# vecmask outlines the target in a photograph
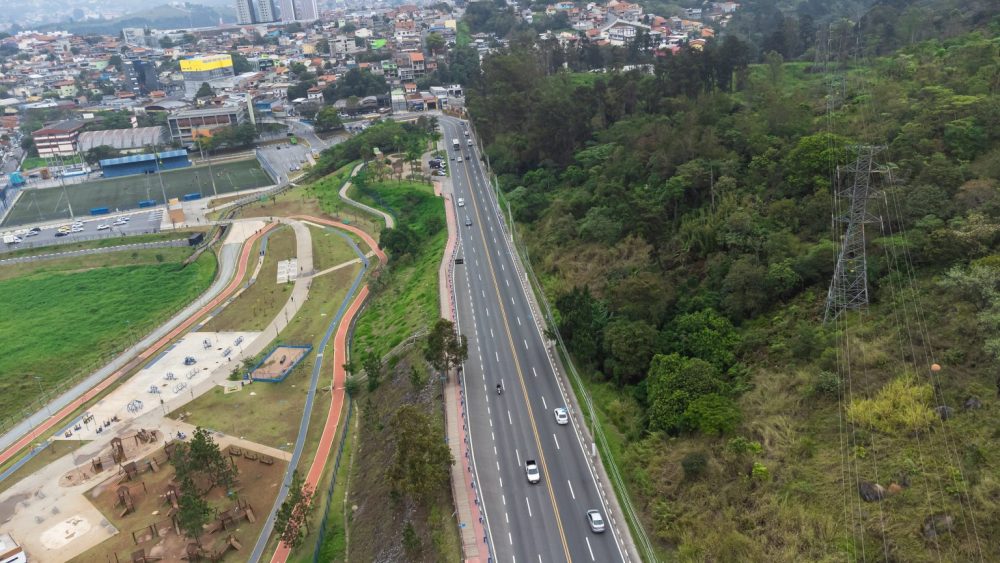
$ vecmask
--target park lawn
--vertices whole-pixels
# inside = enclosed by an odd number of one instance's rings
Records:
[[[259,331],[265,329],[286,302],[293,286],[291,283],[278,285],[276,281],[277,262],[295,257],[296,246],[295,235],[291,228],[279,227],[268,238],[264,262],[255,282],[200,330],[217,332],[240,331]],[[250,271],[257,266],[254,262]]]
[[[0,280],[5,280],[38,274],[59,272],[64,274],[111,267],[164,264],[179,264],[191,255],[191,249],[187,247],[168,247],[164,248],[141,249],[100,254],[74,256],[63,258],[11,264],[0,267]]]
[[[415,231],[421,242],[417,253],[396,263],[390,258],[385,281],[358,320],[354,336],[354,352],[361,355],[369,348],[384,354],[414,332],[430,326],[439,316],[438,271],[447,236],[444,207],[441,199],[433,195],[433,186],[412,182],[388,182],[366,189],[369,201],[377,208],[398,210],[397,225],[406,225]]]
[[[312,240],[314,260],[314,271],[319,272],[331,267],[339,265],[359,257],[340,233],[346,234],[354,240],[354,236],[331,227],[320,228],[309,226]],[[364,252],[368,251],[367,246],[362,244],[358,247]]]
[[[48,271],[0,281],[0,295],[4,296],[4,314],[0,316],[0,411],[6,416],[19,416],[26,405],[32,405],[44,394],[51,395],[60,384],[64,385],[108,361],[127,347],[131,341],[149,332],[208,288],[216,273],[217,266],[214,254],[206,253],[185,268],[180,262],[116,266],[71,272]]]
[[[289,325],[279,334],[278,341],[289,345],[312,344],[315,349],[280,383],[254,383],[240,391],[226,395],[219,386],[169,415],[178,419],[182,413],[186,422],[266,445],[290,451],[297,435],[313,365],[319,352],[317,348],[361,265],[354,265],[314,279],[310,291],[310,297]],[[315,406],[311,422],[322,426],[322,419],[317,410],[325,417],[326,409]],[[329,386],[329,376],[324,371],[318,387]],[[319,392],[317,396],[318,405],[330,395]]]

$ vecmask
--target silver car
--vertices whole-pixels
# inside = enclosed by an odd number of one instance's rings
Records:
[[[568,424],[569,420],[568,413],[567,409],[560,407],[553,410],[556,422],[560,425],[564,425]]]
[[[605,523],[601,514],[598,510],[592,510],[594,509],[586,511],[586,516],[588,524],[592,532],[597,533],[603,533],[605,530]]]

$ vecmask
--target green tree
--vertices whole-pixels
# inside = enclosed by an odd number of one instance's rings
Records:
[[[432,327],[425,343],[424,357],[436,370],[446,372],[452,367],[465,361],[468,355],[468,346],[466,336],[456,334],[454,323],[440,317]]]
[[[686,358],[676,354],[656,355],[651,362],[647,383],[649,408],[649,423],[652,430],[675,434],[686,428],[686,414],[689,404],[700,397],[710,394],[723,392],[727,386],[719,377],[717,369],[707,362],[697,358]]]
[[[196,98],[211,97],[215,96],[215,91],[207,82],[203,82],[200,87],[196,94]]]
[[[616,319],[607,325],[604,330],[603,340],[605,349],[605,370],[609,371],[618,385],[628,385],[637,383],[647,372],[650,360],[656,351],[657,339],[658,334],[655,327],[644,321],[633,321],[626,319]]]
[[[159,43],[160,47],[164,49],[168,49],[174,47],[174,43],[169,36],[165,36],[159,39]]]
[[[445,439],[443,428],[433,422],[430,416],[415,405],[403,405],[391,420],[390,427],[396,439],[396,451],[393,464],[390,470],[390,477],[398,491],[410,495],[419,502],[427,503],[437,495],[447,490],[451,464],[455,462]]]
[[[714,393],[710,393],[696,398],[689,403],[684,413],[684,425],[686,429],[700,432],[707,435],[722,435],[734,431],[741,421],[741,413],[737,405],[732,399]]]
[[[232,57],[234,73],[239,74],[252,71],[252,67],[247,58],[239,52],[232,51],[228,54]]]
[[[446,45],[446,41],[442,35],[436,32],[430,32],[425,38],[425,48],[433,55],[437,55],[445,49]]]
[[[374,391],[379,385],[383,372],[383,363],[380,355],[376,350],[368,349],[362,362],[362,366],[365,373],[369,392]]]
[[[668,350],[684,356],[699,358],[708,362],[721,372],[729,368],[735,361],[735,348],[739,342],[739,336],[731,322],[712,309],[704,309],[677,317],[664,332],[664,341]]]
[[[275,528],[282,542],[287,546],[293,549],[300,547],[308,534],[308,518],[313,509],[314,491],[304,480],[300,472],[296,468],[293,472],[292,481],[287,495],[276,515]]]
[[[200,539],[204,526],[208,523],[211,510],[209,505],[192,481],[189,475],[181,480],[180,489],[180,498],[178,504],[177,521],[180,528],[188,537],[200,545]]]
[[[332,106],[325,106],[317,112],[314,122],[314,127],[317,132],[327,132],[343,128],[343,124],[336,109]]]
[[[95,164],[101,160],[105,159],[116,158],[121,155],[119,150],[107,145],[100,145],[87,150],[84,156],[87,163]]]

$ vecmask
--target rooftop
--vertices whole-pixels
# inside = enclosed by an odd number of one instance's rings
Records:
[[[119,150],[126,149],[133,149],[160,143],[164,134],[163,127],[145,127],[130,129],[116,129],[86,132],[81,133],[79,137],[80,150],[86,151],[98,146],[107,145]]]
[[[166,151],[153,154],[153,153],[140,154],[117,158],[100,160],[99,163],[102,168],[108,166],[156,160],[157,158],[161,161],[166,158],[173,158],[182,156],[186,157],[188,153],[184,150],[174,150],[172,151]]]
[[[44,135],[57,135],[71,133],[79,130],[84,126],[84,122],[80,120],[64,120],[42,128],[32,133],[33,136]]]

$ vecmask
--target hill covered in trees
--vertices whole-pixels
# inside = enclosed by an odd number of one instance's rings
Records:
[[[980,12],[945,40],[905,41],[870,48],[864,25],[839,30],[853,41],[832,42],[828,53],[789,62],[779,52],[732,33],[706,47],[655,60],[653,73],[569,73],[580,53],[513,37],[510,49],[485,58],[481,80],[470,88],[468,107],[532,263],[556,312],[556,322],[595,399],[634,504],[658,549],[686,560],[976,560],[1000,552],[1000,487],[997,432],[1000,287],[1000,24],[993,8],[992,20]],[[870,308],[823,323],[824,304],[843,230],[837,166],[853,162],[859,145],[882,145],[879,195],[868,206],[874,221],[867,226]]]

